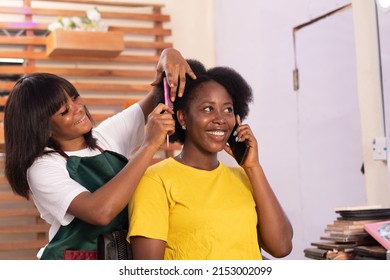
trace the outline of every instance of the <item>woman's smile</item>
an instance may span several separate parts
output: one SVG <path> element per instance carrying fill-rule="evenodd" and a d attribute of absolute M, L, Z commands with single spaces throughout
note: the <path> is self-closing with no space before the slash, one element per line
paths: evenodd
<path fill-rule="evenodd" d="M 221 141 L 225 140 L 226 132 L 227 131 L 221 130 L 208 130 L 210 131 L 206 131 L 206 132 L 209 136 L 216 141 Z"/>
<path fill-rule="evenodd" d="M 86 114 L 84 112 L 84 116 L 78 121 L 73 124 L 76 125 L 80 125 L 78 124 L 84 123 L 89 120 L 88 119 L 88 118 Z"/>

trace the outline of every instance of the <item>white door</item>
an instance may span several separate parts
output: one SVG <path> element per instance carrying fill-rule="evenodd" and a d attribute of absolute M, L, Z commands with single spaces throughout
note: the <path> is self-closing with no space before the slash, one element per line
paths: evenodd
<path fill-rule="evenodd" d="M 363 173 L 361 173 L 362 161 L 362 150 L 359 109 L 356 81 L 354 35 L 352 12 L 352 8 L 347 8 L 305 26 L 295 32 L 296 54 L 296 64 L 299 70 L 299 88 L 296 92 L 298 112 L 298 128 L 300 181 L 305 225 L 303 231 L 307 247 L 311 247 L 310 242 L 319 241 L 327 224 L 332 223 L 337 216 L 334 211 L 335 207 L 353 206 L 366 204 L 366 198 Z"/>
<path fill-rule="evenodd" d="M 387 146 L 388 148 L 387 157 L 389 160 L 390 134 L 390 39 L 389 35 L 390 29 L 390 9 L 382 9 L 379 7 L 377 12 L 378 18 L 379 42 L 380 50 L 381 66 L 382 74 L 383 96 L 384 107 L 385 127 L 385 132 L 387 139 Z M 388 162 L 389 174 L 389 182 L 388 184 L 390 188 L 390 165 Z"/>

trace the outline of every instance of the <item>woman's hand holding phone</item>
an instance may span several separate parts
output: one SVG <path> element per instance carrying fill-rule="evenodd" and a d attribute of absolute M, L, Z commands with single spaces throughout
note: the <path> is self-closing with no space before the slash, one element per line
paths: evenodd
<path fill-rule="evenodd" d="M 225 146 L 225 151 L 234 157 L 239 165 L 242 166 L 249 167 L 253 165 L 259 164 L 258 156 L 257 141 L 252 132 L 248 124 L 241 124 L 241 120 L 239 114 L 236 117 L 236 124 L 228 140 L 228 145 Z"/>
<path fill-rule="evenodd" d="M 236 118 L 236 124 L 232 131 L 232 132 L 228 140 L 229 147 L 231 152 L 227 151 L 230 154 L 234 157 L 239 165 L 241 165 L 244 163 L 248 150 L 247 140 L 239 142 L 240 138 L 237 136 L 237 132 L 236 130 L 240 124 L 241 124 L 239 115 L 237 115 Z"/>

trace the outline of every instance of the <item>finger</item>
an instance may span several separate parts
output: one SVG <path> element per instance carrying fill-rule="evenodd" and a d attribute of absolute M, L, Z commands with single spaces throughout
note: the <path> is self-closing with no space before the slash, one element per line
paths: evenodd
<path fill-rule="evenodd" d="M 251 136 L 251 134 L 246 132 L 243 132 L 239 137 L 239 141 L 242 142 L 247 141 L 245 140 L 250 140 Z"/>
<path fill-rule="evenodd" d="M 179 71 L 179 82 L 178 97 L 182 97 L 184 92 L 186 81 L 186 72 L 185 68 L 182 67 Z"/>
<path fill-rule="evenodd" d="M 239 129 L 237 129 L 237 136 L 240 142 L 242 142 L 249 139 L 251 137 L 252 133 L 248 125 L 240 125 Z"/>
<path fill-rule="evenodd" d="M 160 114 L 164 111 L 166 111 L 170 113 L 171 114 L 175 113 L 174 112 L 172 108 L 167 105 L 161 103 L 159 104 L 155 107 L 155 109 L 149 114 L 152 115 L 156 115 Z"/>
<path fill-rule="evenodd" d="M 192 70 L 188 64 L 187 63 L 185 67 L 185 71 L 193 80 L 197 79 L 196 75 L 195 74 Z"/>
<path fill-rule="evenodd" d="M 171 114 L 159 114 L 161 115 L 156 115 L 155 117 L 156 121 L 160 121 L 162 124 L 167 125 L 174 125 L 174 121 L 175 122 Z"/>
<path fill-rule="evenodd" d="M 157 86 L 156 85 L 160 84 L 163 78 L 163 73 L 161 71 L 157 71 L 155 77 L 154 81 L 150 84 L 153 86 Z"/>
<path fill-rule="evenodd" d="M 174 133 L 175 129 L 175 122 L 172 118 L 170 119 L 166 119 L 162 121 L 162 123 L 167 134 L 170 135 Z"/>
<path fill-rule="evenodd" d="M 239 114 L 237 114 L 236 117 L 236 121 L 238 125 L 241 125 L 241 118 Z"/>
<path fill-rule="evenodd" d="M 232 150 L 231 150 L 230 146 L 226 145 L 224 147 L 225 152 L 226 152 L 231 156 L 233 156 Z"/>
<path fill-rule="evenodd" d="M 178 97 L 182 97 L 183 96 L 186 83 L 186 74 L 188 74 L 192 79 L 196 79 L 197 78 L 195 74 L 190 67 L 188 63 L 187 63 L 181 67 L 179 71 L 179 82 Z"/>
<path fill-rule="evenodd" d="M 241 127 L 241 119 L 239 115 L 237 115 L 239 114 L 235 115 L 235 119 L 236 123 L 235 124 L 235 128 L 233 130 L 233 136 L 237 136 L 238 137 L 239 132 L 242 128 Z"/>
<path fill-rule="evenodd" d="M 175 131 L 175 124 L 173 120 L 172 119 L 170 120 L 161 120 L 163 121 L 159 122 L 159 126 L 164 136 L 164 140 L 165 139 L 167 135 L 172 135 Z"/>
<path fill-rule="evenodd" d="M 167 124 L 167 130 L 166 130 L 168 135 L 170 135 L 174 134 L 175 130 L 175 126 L 173 122 L 173 125 L 171 122 L 168 126 Z"/>
<path fill-rule="evenodd" d="M 166 75 L 168 83 L 171 89 L 170 92 L 170 98 L 173 103 L 175 99 L 178 87 L 178 85 L 179 65 L 175 64 L 170 70 L 165 73 L 167 73 Z"/>
<path fill-rule="evenodd" d="M 182 97 L 183 96 L 186 82 L 186 74 L 188 74 L 192 79 L 196 79 L 197 78 L 195 74 L 187 63 L 183 66 L 181 66 L 178 64 L 175 65 L 173 70 L 172 71 L 172 75 L 171 77 L 174 82 L 170 83 L 171 87 L 171 100 L 173 103 L 176 97 L 176 91 L 178 97 Z"/>

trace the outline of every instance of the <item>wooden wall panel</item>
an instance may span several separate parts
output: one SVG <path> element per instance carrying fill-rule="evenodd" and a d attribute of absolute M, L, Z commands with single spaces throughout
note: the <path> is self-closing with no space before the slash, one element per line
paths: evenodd
<path fill-rule="evenodd" d="M 32 202 L 24 200 L 12 193 L 4 176 L 4 162 L 3 109 L 9 92 L 12 88 L 16 79 L 22 75 L 34 72 L 49 72 L 63 76 L 72 82 L 86 101 L 88 107 L 97 123 L 138 100 L 150 90 L 150 84 L 154 78 L 155 70 L 159 55 L 164 48 L 173 47 L 168 38 L 172 32 L 169 27 L 170 16 L 162 12 L 164 5 L 156 4 L 122 3 L 114 1 L 56 0 L 15 0 L 0 4 L 0 58 L 20 59 L 24 62 L 17 64 L 0 62 L 0 259 L 34 259 L 38 249 L 46 243 L 48 226 L 40 217 Z M 46 40 L 48 25 L 59 17 L 86 16 L 86 10 L 97 7 L 101 14 L 102 21 L 108 23 L 108 31 L 120 31 L 124 33 L 125 48 L 118 56 L 114 57 L 68 55 L 52 57 L 46 56 Z M 170 155 L 180 149 L 180 145 L 172 145 L 161 151 L 155 161 Z"/>

